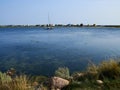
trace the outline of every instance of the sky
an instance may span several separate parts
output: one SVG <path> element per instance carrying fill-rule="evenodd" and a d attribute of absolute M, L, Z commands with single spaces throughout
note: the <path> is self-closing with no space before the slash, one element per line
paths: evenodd
<path fill-rule="evenodd" d="M 48 24 L 48 15 L 49 13 L 50 21 L 53 24 L 81 24 L 81 23 L 86 24 L 90 24 L 109 25 L 120 25 L 120 0 L 0 0 L 0 25 L 13 25 L 34 24 Z"/>

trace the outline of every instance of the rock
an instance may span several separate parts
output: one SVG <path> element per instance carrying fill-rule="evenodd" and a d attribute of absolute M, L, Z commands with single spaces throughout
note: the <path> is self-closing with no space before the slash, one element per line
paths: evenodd
<path fill-rule="evenodd" d="M 102 85 L 103 83 L 103 81 L 101 80 L 96 80 L 97 84 Z"/>
<path fill-rule="evenodd" d="M 59 90 L 64 87 L 68 85 L 69 85 L 69 81 L 65 79 L 58 77 L 52 77 L 51 80 L 51 85 L 52 89 Z"/>

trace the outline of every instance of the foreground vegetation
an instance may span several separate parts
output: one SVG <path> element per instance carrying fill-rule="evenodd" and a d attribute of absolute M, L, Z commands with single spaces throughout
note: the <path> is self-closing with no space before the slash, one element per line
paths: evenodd
<path fill-rule="evenodd" d="M 111 61 L 105 61 L 101 63 L 98 65 L 96 65 L 92 63 L 88 66 L 86 71 L 84 72 L 77 72 L 72 75 L 73 79 L 73 80 L 69 86 L 67 86 L 66 90 L 119 90 L 120 88 L 120 63 L 114 60 L 109 60 Z"/>
<path fill-rule="evenodd" d="M 96 65 L 92 63 L 89 64 L 86 71 L 82 72 L 76 72 L 70 75 L 69 70 L 67 67 L 63 67 L 57 68 L 59 69 L 55 71 L 55 75 L 56 77 L 60 77 L 64 79 L 69 81 L 71 83 L 65 87 L 61 89 L 64 90 L 119 90 L 120 88 L 120 63 L 114 60 L 108 60 L 110 61 L 105 61 L 101 63 L 98 65 Z M 18 75 L 14 74 L 17 72 L 13 69 L 11 69 L 5 73 L 0 72 L 0 90 L 49 90 L 51 86 L 50 78 L 43 76 L 34 76 Z"/>

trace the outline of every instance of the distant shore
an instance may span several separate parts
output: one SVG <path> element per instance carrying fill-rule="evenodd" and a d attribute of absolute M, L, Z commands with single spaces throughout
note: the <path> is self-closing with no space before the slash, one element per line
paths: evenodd
<path fill-rule="evenodd" d="M 11 27 L 9 28 L 20 27 L 27 27 L 25 28 L 34 27 L 39 27 L 43 28 L 48 26 L 57 27 L 109 27 L 120 28 L 120 25 L 97 25 L 95 24 L 91 25 L 87 24 L 89 25 L 77 24 L 66 24 L 68 25 L 60 24 L 54 24 L 56 25 L 48 24 L 50 25 L 46 24 L 41 24 L 43 25 L 0 25 L 0 28 L 7 28 Z"/>

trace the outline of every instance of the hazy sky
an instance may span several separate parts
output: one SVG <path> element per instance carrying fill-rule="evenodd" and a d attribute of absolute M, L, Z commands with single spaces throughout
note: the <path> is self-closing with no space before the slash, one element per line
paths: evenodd
<path fill-rule="evenodd" d="M 51 23 L 56 24 L 54 23 L 61 24 L 81 24 L 79 23 L 88 24 L 94 24 L 92 23 L 101 24 L 120 24 L 120 0 L 0 0 L 0 24 L 4 25 L 9 24 L 47 24 L 48 22 L 48 12 L 49 14 Z"/>

